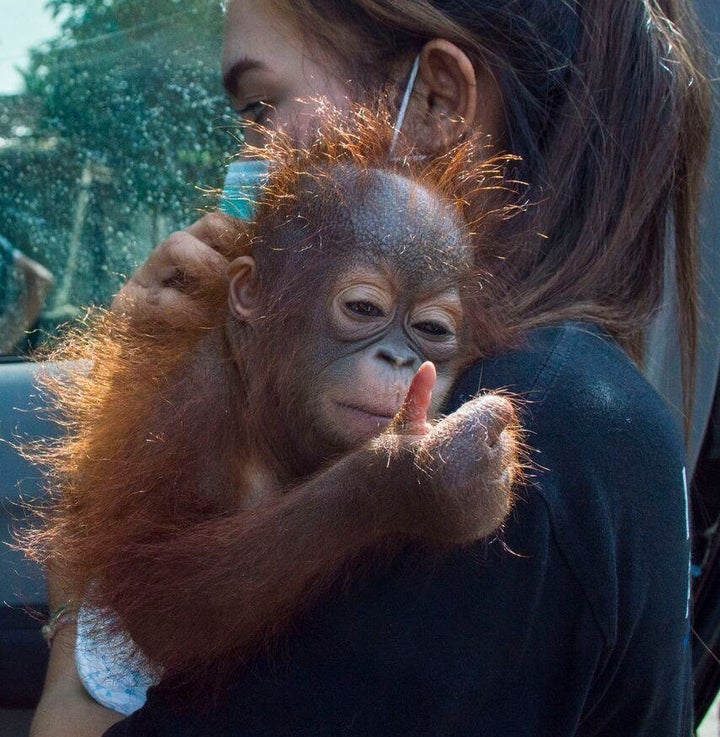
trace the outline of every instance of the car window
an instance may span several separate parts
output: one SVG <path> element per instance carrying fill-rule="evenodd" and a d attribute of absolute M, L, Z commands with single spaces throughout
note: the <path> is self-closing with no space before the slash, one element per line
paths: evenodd
<path fill-rule="evenodd" d="M 0 355 L 19 355 L 57 333 L 59 327 L 80 316 L 88 304 L 107 304 L 120 285 L 162 237 L 194 220 L 214 203 L 206 191 L 219 187 L 228 158 L 237 144 L 234 118 L 224 98 L 219 73 L 222 14 L 220 3 L 205 0 L 25 0 L 10 3 L 0 28 Z"/>

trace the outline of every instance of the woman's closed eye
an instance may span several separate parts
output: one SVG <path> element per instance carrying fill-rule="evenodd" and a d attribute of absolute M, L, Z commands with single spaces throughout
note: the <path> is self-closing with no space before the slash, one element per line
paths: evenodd
<path fill-rule="evenodd" d="M 263 125 L 267 123 L 267 115 L 271 105 L 267 102 L 263 100 L 259 100 L 247 104 L 238 110 L 239 115 L 243 125 Z"/>

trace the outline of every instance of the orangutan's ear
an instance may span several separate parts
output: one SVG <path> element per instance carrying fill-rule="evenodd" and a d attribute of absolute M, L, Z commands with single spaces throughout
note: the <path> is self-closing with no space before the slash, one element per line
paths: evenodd
<path fill-rule="evenodd" d="M 232 312 L 239 320 L 244 321 L 251 319 L 258 304 L 259 292 L 259 287 L 257 282 L 256 265 L 254 258 L 245 255 L 234 259 L 228 267 L 229 285 L 229 302 Z"/>

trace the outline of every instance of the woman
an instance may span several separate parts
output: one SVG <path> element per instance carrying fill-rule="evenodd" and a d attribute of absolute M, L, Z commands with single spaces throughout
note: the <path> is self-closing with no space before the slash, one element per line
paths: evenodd
<path fill-rule="evenodd" d="M 403 561 L 382 575 L 357 585 L 323 606 L 288 640 L 282 658 L 260 660 L 240 672 L 207 712 L 181 710 L 187 692 L 161 685 L 140 710 L 109 734 L 405 735 L 410 734 L 687 735 L 691 732 L 687 517 L 682 440 L 663 404 L 636 371 L 643 331 L 660 298 L 668 222 L 674 225 L 686 366 L 691 366 L 695 328 L 694 275 L 696 210 L 709 124 L 708 92 L 687 6 L 680 0 L 586 0 L 389 1 L 231 0 L 228 9 L 223 68 L 227 90 L 245 119 L 290 130 L 300 141 L 312 122 L 311 110 L 296 100 L 322 94 L 341 107 L 391 83 L 400 98 L 415 58 L 419 62 L 402 130 L 423 156 L 437 155 L 475 128 L 489 133 L 496 147 L 522 156 L 517 176 L 530 184 L 533 206 L 524 217 L 525 231 L 538 234 L 487 265 L 495 284 L 493 306 L 518 339 L 517 347 L 487 358 L 463 377 L 447 410 L 452 411 L 480 387 L 506 387 L 526 399 L 524 418 L 536 468 L 501 542 L 456 554 L 431 574 Z M 209 248 L 225 235 L 224 219 L 209 215 L 160 246 L 119 295 L 120 308 L 172 312 L 189 302 L 181 287 L 200 260 L 221 258 Z M 83 699 L 70 651 L 57 642 L 34 734 L 60 734 L 55 713 L 74 734 L 99 734 L 116 716 Z M 72 643 L 73 630 L 66 627 L 57 635 Z"/>

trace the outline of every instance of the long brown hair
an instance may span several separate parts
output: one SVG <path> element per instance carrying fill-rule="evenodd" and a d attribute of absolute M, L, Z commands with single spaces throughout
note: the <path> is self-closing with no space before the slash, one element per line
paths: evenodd
<path fill-rule="evenodd" d="M 536 205 L 525 214 L 524 232 L 536 236 L 515 239 L 504 259 L 493 264 L 502 314 L 519 330 L 564 319 L 588 319 L 598 323 L 614 336 L 635 360 L 642 361 L 642 333 L 661 301 L 667 244 L 673 234 L 687 410 L 692 392 L 697 316 L 696 292 L 697 216 L 710 128 L 711 99 L 703 47 L 693 14 L 685 0 L 481 0 L 458 2 L 450 0 L 274 0 L 278 9 L 292 19 L 308 37 L 342 60 L 356 81 L 370 88 L 392 65 L 418 51 L 431 38 L 446 38 L 464 50 L 475 65 L 491 69 L 503 95 L 508 148 L 523 159 L 514 175 L 529 184 Z"/>

